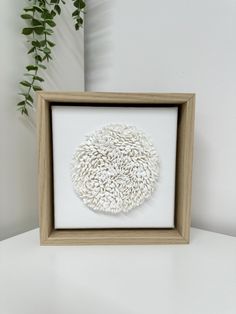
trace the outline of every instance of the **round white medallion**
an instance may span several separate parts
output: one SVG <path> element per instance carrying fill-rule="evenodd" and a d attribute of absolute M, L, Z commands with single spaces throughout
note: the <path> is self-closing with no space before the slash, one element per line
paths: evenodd
<path fill-rule="evenodd" d="M 154 190 L 159 176 L 159 158 L 155 149 L 150 140 L 146 137 L 142 131 L 138 130 L 134 127 L 120 124 L 113 124 L 104 127 L 87 136 L 85 142 L 78 146 L 73 156 L 71 166 L 71 176 L 74 189 L 79 196 L 90 209 L 97 211 L 116 214 L 122 212 L 126 212 L 142 204 L 145 200 L 149 198 Z"/>

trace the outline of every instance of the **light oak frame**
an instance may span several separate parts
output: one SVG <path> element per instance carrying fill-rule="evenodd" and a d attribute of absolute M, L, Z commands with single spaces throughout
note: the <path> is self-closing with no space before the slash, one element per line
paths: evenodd
<path fill-rule="evenodd" d="M 189 243 L 190 220 L 192 168 L 194 121 L 195 94 L 139 93 L 101 93 L 89 92 L 77 93 L 70 92 L 66 93 L 38 92 L 37 121 L 38 147 L 38 177 L 39 197 L 40 239 L 41 245 L 71 245 L 94 244 L 168 244 Z M 67 106 L 65 105 L 123 106 L 130 106 L 169 107 L 178 106 L 178 112 L 177 143 L 176 166 L 175 219 L 175 228 L 171 229 L 142 229 L 59 229 L 54 229 L 53 172 L 52 135 L 51 116 L 51 106 L 52 104 Z"/>

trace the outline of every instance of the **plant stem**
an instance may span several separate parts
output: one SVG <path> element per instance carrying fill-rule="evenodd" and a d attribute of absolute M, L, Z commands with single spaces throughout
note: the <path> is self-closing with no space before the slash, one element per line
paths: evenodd
<path fill-rule="evenodd" d="M 39 74 L 41 69 L 47 69 L 44 64 L 45 60 L 49 62 L 52 58 L 51 53 L 55 43 L 48 40 L 49 36 L 53 34 L 53 27 L 57 26 L 54 20 L 55 16 L 61 14 L 60 3 L 64 4 L 67 3 L 63 0 L 51 1 L 53 0 L 28 0 L 29 5 L 23 9 L 21 16 L 26 22 L 26 26 L 22 30 L 22 34 L 27 35 L 31 46 L 28 52 L 34 60 L 30 65 L 26 66 L 27 71 L 24 75 L 28 77 L 28 79 L 20 81 L 22 93 L 19 93 L 23 99 L 17 103 L 17 107 L 21 112 L 23 114 L 28 115 L 28 107 L 34 107 L 34 101 L 32 96 L 35 91 L 41 90 L 41 84 L 44 80 Z M 81 15 L 83 13 L 84 15 L 85 0 L 72 0 L 75 8 L 72 16 L 75 21 L 75 29 L 77 30 L 82 26 L 83 22 Z M 34 83 L 39 80 L 39 84 Z"/>
<path fill-rule="evenodd" d="M 28 114 L 28 112 L 26 107 L 27 107 L 28 104 L 29 106 L 29 102 L 27 102 L 30 96 L 30 93 L 32 89 L 33 85 L 35 81 L 35 76 L 37 75 L 38 71 L 38 59 L 36 58 L 34 58 L 34 65 L 37 67 L 34 72 L 34 75 L 31 82 L 27 92 L 25 96 L 25 105 L 21 110 L 22 113 L 26 113 L 27 116 Z M 35 57 L 39 55 L 37 47 L 35 47 Z M 32 37 L 33 35 L 33 40 L 35 40 L 35 34 L 33 31 Z M 33 13 L 33 19 L 35 16 L 35 10 Z M 34 4 L 36 4 L 36 0 L 34 0 Z"/>

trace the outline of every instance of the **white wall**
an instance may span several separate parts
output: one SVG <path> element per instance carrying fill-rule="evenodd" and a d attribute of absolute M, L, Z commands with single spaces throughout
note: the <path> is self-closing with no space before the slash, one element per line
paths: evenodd
<path fill-rule="evenodd" d="M 197 1 L 189 0 L 149 0 L 145 1 L 137 0 L 88 0 L 85 31 L 85 71 L 86 89 L 91 91 L 195 92 L 197 96 L 193 188 L 192 225 L 197 227 L 224 233 L 236 236 L 236 194 L 235 189 L 236 167 L 236 95 L 235 91 L 236 73 L 236 2 L 231 0 L 201 0 Z"/>
<path fill-rule="evenodd" d="M 19 18 L 21 10 L 26 1 L 1 0 L 0 21 L 0 93 L 1 97 L 0 106 L 0 195 L 0 240 L 31 229 L 38 226 L 37 187 L 36 137 L 35 120 L 35 114 L 32 115 L 31 120 L 22 118 L 16 110 L 16 104 L 19 100 L 17 93 L 19 90 L 18 82 L 22 79 L 22 75 L 29 60 L 26 54 L 27 45 L 24 36 L 19 34 L 24 22 Z M 46 81 L 43 87 L 47 90 L 83 90 L 84 86 L 83 51 L 83 32 L 75 32 L 72 23 L 72 19 L 70 15 L 72 11 L 71 3 L 70 0 L 64 9 L 62 15 L 58 20 L 58 27 L 55 36 L 56 44 L 53 63 L 51 63 L 45 76 Z"/>

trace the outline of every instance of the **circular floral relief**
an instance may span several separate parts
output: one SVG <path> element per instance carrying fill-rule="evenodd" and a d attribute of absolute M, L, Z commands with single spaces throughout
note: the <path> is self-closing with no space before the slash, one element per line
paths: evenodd
<path fill-rule="evenodd" d="M 149 139 L 139 130 L 132 126 L 117 124 L 113 124 L 104 127 L 87 136 L 85 142 L 79 145 L 73 156 L 71 167 L 71 174 L 74 189 L 79 196 L 87 206 L 95 211 L 114 213 L 126 212 L 142 204 L 145 200 L 149 198 L 154 190 L 159 176 L 159 158 L 153 145 Z"/>

